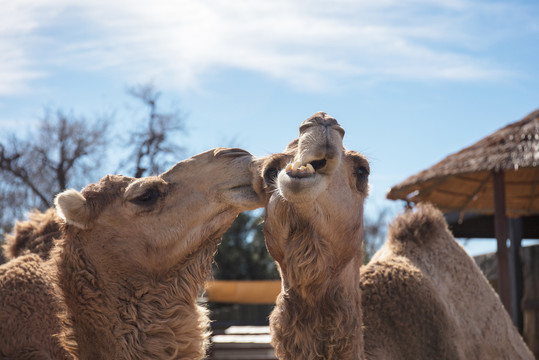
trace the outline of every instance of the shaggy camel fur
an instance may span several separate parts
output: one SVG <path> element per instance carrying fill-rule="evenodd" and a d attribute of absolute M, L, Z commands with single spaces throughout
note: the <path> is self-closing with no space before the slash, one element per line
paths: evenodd
<path fill-rule="evenodd" d="M 71 358 L 54 335 L 60 332 L 60 323 L 56 315 L 60 310 L 59 300 L 53 286 L 54 263 L 43 261 L 38 254 L 30 254 L 17 257 L 0 267 L 0 359 L 24 359 L 28 360 L 65 359 Z"/>
<path fill-rule="evenodd" d="M 344 150 L 342 142 L 344 132 L 335 119 L 321 112 L 315 114 L 301 125 L 299 139 L 290 143 L 284 152 L 267 159 L 261 166 L 262 181 L 258 184 L 265 189 L 266 198 L 264 231 L 268 250 L 277 263 L 282 281 L 282 289 L 270 318 L 272 344 L 279 359 L 340 359 L 362 359 L 363 339 L 361 325 L 361 297 L 359 285 L 359 271 L 362 261 L 363 203 L 368 191 L 369 163 L 363 156 L 355 152 Z"/>
<path fill-rule="evenodd" d="M 44 260 L 48 259 L 52 248 L 54 244 L 54 239 L 60 237 L 61 233 L 60 226 L 61 220 L 53 207 L 43 213 L 37 210 L 32 211 L 28 215 L 28 220 L 24 221 L 17 221 L 12 235 L 5 235 L 4 253 L 8 261 L 16 257 L 29 254 L 38 254 Z"/>
<path fill-rule="evenodd" d="M 4 253 L 9 261 L 9 265 L 5 264 L 0 267 L 0 359 L 66 359 L 70 357 L 57 338 L 51 335 L 60 333 L 60 324 L 57 317 L 60 307 L 55 291 L 52 285 L 54 269 L 53 264 L 46 261 L 49 257 L 53 244 L 53 239 L 61 236 L 60 225 L 60 219 L 53 208 L 43 213 L 36 210 L 29 213 L 27 221 L 17 221 L 13 234 L 5 237 Z"/>
<path fill-rule="evenodd" d="M 197 296 L 211 271 L 211 263 L 219 238 L 240 211 L 257 208 L 262 205 L 259 196 L 252 187 L 252 156 L 243 150 L 219 148 L 200 154 L 177 164 L 169 171 L 159 176 L 137 179 L 119 176 L 107 176 L 98 183 L 90 185 L 80 192 L 69 190 L 57 196 L 55 202 L 58 214 L 66 222 L 62 227 L 62 234 L 51 254 L 52 271 L 40 274 L 44 277 L 52 275 L 59 290 L 60 320 L 62 330 L 59 336 L 61 344 L 71 355 L 83 359 L 197 359 L 204 357 L 207 342 L 207 311 L 197 304 Z M 14 290 L 10 296 L 19 298 L 11 302 L 24 303 L 30 313 L 35 311 L 33 294 Z M 2 323 L 2 338 L 8 334 Z"/>
<path fill-rule="evenodd" d="M 29 213 L 27 221 L 17 221 L 12 235 L 6 235 L 5 239 L 4 252 L 10 263 L 0 267 L 0 333 L 0 359 L 8 358 L 15 359 L 66 359 L 71 358 L 54 334 L 58 334 L 61 330 L 57 315 L 61 308 L 55 290 L 52 285 L 54 279 L 53 275 L 55 268 L 51 262 L 45 262 L 50 256 L 50 252 L 54 244 L 54 239 L 61 236 L 60 224 L 61 220 L 53 207 L 44 213 L 35 210 Z M 26 289 L 27 293 L 21 293 L 21 289 Z"/>
<path fill-rule="evenodd" d="M 499 298 L 473 260 L 454 239 L 441 212 L 430 205 L 419 205 L 415 211 L 408 211 L 396 218 L 390 226 L 387 241 L 368 264 L 361 269 L 361 282 L 364 329 L 365 355 L 369 359 L 534 359 L 532 354 L 513 325 Z"/>

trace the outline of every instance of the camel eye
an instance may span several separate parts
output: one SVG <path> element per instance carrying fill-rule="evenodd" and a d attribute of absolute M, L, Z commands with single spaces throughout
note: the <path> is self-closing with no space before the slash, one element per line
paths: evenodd
<path fill-rule="evenodd" d="M 266 184 L 270 184 L 274 183 L 277 176 L 278 176 L 279 170 L 276 168 L 269 168 L 264 171 L 264 182 L 265 180 Z"/>
<path fill-rule="evenodd" d="M 354 174 L 357 178 L 359 180 L 365 180 L 369 175 L 369 170 L 364 166 L 357 166 L 354 170 Z"/>
<path fill-rule="evenodd" d="M 160 195 L 160 193 L 158 189 L 154 188 L 149 188 L 143 193 L 139 196 L 131 200 L 130 201 L 135 204 L 141 206 L 149 206 L 154 205 L 157 201 Z"/>

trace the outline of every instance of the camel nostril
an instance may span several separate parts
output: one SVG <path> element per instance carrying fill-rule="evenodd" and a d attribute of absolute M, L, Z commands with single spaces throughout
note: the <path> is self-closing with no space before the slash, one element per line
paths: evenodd
<path fill-rule="evenodd" d="M 313 166 L 313 167 L 315 171 L 319 171 L 317 170 L 324 168 L 326 165 L 327 161 L 326 159 L 322 159 L 320 160 L 316 160 L 309 163 Z"/>

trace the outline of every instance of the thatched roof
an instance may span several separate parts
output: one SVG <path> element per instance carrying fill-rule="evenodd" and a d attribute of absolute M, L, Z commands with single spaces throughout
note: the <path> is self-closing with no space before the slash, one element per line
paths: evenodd
<path fill-rule="evenodd" d="M 469 211 L 487 213 L 493 213 L 492 171 L 503 171 L 506 185 L 507 209 L 509 215 L 534 214 L 539 213 L 539 109 L 519 121 L 508 125 L 470 146 L 447 157 L 433 166 L 409 178 L 392 188 L 386 196 L 390 199 L 399 199 L 413 201 L 429 201 L 448 211 Z"/>

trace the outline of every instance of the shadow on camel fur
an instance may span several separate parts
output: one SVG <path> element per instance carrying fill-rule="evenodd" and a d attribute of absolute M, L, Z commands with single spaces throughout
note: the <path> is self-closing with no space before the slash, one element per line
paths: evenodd
<path fill-rule="evenodd" d="M 276 261 L 282 280 L 282 289 L 270 318 L 272 341 L 277 357 L 282 360 L 323 359 L 534 359 L 511 322 L 499 299 L 473 261 L 452 237 L 440 212 L 427 205 L 399 216 L 391 226 L 387 242 L 370 263 L 362 268 L 363 204 L 367 195 L 369 170 L 368 161 L 360 154 L 343 148 L 344 131 L 334 118 L 320 111 L 301 124 L 299 138 L 291 142 L 285 150 L 263 161 L 258 185 L 266 195 L 264 231 L 268 250 Z"/>
<path fill-rule="evenodd" d="M 58 216 L 62 219 L 61 232 L 47 262 L 37 254 L 18 256 L 0 267 L 0 358 L 21 359 L 62 359 L 66 358 L 95 359 L 202 359 L 206 353 L 208 320 L 206 309 L 197 304 L 197 297 L 211 271 L 211 263 L 220 237 L 240 212 L 261 206 L 259 195 L 252 188 L 254 158 L 244 150 L 219 148 L 195 156 L 179 163 L 165 173 L 158 176 L 136 179 L 120 176 L 106 176 L 99 183 L 89 185 L 81 191 L 67 190 L 56 197 L 55 202 Z M 56 222 L 55 216 L 41 218 Z"/>

